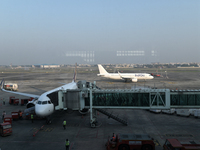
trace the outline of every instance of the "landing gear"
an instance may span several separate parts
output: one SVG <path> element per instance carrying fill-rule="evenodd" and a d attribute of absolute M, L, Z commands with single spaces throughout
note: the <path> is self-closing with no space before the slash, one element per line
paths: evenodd
<path fill-rule="evenodd" d="M 46 116 L 46 124 L 51 124 L 51 119 L 49 115 L 47 118 Z"/>

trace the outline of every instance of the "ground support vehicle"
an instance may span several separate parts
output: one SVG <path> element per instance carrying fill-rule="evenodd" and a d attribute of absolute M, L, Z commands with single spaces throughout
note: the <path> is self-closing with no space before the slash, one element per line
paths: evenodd
<path fill-rule="evenodd" d="M 9 104 L 13 104 L 13 99 L 15 99 L 15 97 L 14 96 L 10 96 L 9 99 Z"/>
<path fill-rule="evenodd" d="M 184 143 L 179 141 L 176 139 L 166 139 L 164 146 L 163 144 L 163 149 L 166 150 L 200 150 L 200 142 L 193 141 L 185 142 Z"/>
<path fill-rule="evenodd" d="M 156 114 L 161 113 L 161 110 L 155 109 L 154 109 L 150 109 L 149 111 L 154 113 L 158 113 Z"/>
<path fill-rule="evenodd" d="M 13 105 L 18 105 L 19 103 L 19 99 L 14 99 L 13 101 Z"/>
<path fill-rule="evenodd" d="M 168 110 L 162 110 L 162 113 L 169 114 L 171 115 L 175 113 L 175 109 L 170 109 Z"/>
<path fill-rule="evenodd" d="M 4 123 L 9 122 L 11 125 L 12 123 L 12 116 L 10 115 L 5 115 L 4 118 Z"/>
<path fill-rule="evenodd" d="M 3 136 L 7 136 L 12 134 L 12 127 L 10 123 L 8 122 L 4 123 L 1 123 L 0 126 L 0 135 Z"/>
<path fill-rule="evenodd" d="M 12 115 L 12 119 L 15 120 L 19 120 L 19 112 L 12 112 L 11 115 Z"/>
<path fill-rule="evenodd" d="M 18 85 L 14 83 L 15 84 L 11 83 L 8 83 L 4 84 L 4 89 L 13 91 L 17 91 L 18 89 Z"/>
<path fill-rule="evenodd" d="M 107 150 L 139 150 L 155 150 L 155 145 L 153 139 L 149 135 L 145 134 L 117 134 L 115 140 L 113 141 L 111 137 L 109 137 L 107 143 L 106 141 L 106 146 Z"/>
<path fill-rule="evenodd" d="M 176 109 L 176 114 L 179 116 L 184 116 L 189 117 L 190 115 L 190 113 L 189 109 Z"/>
<path fill-rule="evenodd" d="M 200 108 L 198 111 L 197 109 L 194 113 L 194 117 L 196 118 L 200 118 Z"/>
<path fill-rule="evenodd" d="M 19 103 L 19 99 L 16 98 L 12 96 L 9 98 L 9 104 L 11 104 L 18 105 Z"/>
<path fill-rule="evenodd" d="M 21 99 L 21 106 L 26 105 L 30 100 L 31 99 Z"/>

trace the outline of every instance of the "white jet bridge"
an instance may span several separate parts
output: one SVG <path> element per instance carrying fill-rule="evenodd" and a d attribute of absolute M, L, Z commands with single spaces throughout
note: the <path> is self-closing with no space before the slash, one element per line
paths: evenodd
<path fill-rule="evenodd" d="M 171 91 L 168 89 L 158 89 L 144 88 L 122 89 L 104 89 L 102 90 L 96 86 L 95 82 L 93 83 L 87 82 L 83 80 L 77 83 L 78 89 L 74 90 L 60 91 L 58 93 L 58 104 L 54 109 L 65 109 L 69 108 L 75 110 L 79 110 L 90 109 L 90 121 L 91 127 L 95 127 L 97 122 L 96 119 L 96 110 L 120 122 L 125 125 L 129 124 L 126 121 L 115 116 L 111 113 L 106 112 L 104 109 L 128 109 L 126 108 L 133 109 L 159 109 L 182 108 L 200 108 L 200 90 L 190 91 Z"/>

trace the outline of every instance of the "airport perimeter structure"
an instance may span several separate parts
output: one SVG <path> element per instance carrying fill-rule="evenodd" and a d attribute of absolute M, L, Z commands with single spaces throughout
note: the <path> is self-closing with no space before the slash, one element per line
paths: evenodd
<path fill-rule="evenodd" d="M 78 110 L 89 109 L 90 111 L 90 121 L 91 127 L 95 127 L 96 123 L 96 111 L 98 111 L 126 125 L 127 125 L 127 122 L 101 109 L 111 108 L 113 109 L 116 108 L 125 109 L 129 108 L 134 109 L 159 109 L 182 108 L 200 108 L 200 90 L 189 90 L 185 91 L 179 90 L 174 91 L 167 89 L 160 89 L 142 88 L 138 88 L 118 90 L 102 90 L 98 88 L 95 83 L 93 84 L 84 80 L 77 83 L 78 89 L 73 90 L 61 91 L 58 92 L 58 100 L 56 110 L 65 109 L 69 108 L 74 110 Z"/>

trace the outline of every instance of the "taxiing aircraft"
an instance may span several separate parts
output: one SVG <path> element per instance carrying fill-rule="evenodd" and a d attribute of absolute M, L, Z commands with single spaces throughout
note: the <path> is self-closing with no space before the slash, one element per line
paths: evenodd
<path fill-rule="evenodd" d="M 147 73 L 118 73 L 120 72 L 116 73 L 109 73 L 104 69 L 102 65 L 98 64 L 98 66 L 100 74 L 97 74 L 97 76 L 99 76 L 112 79 L 119 80 L 120 80 L 120 79 L 125 81 L 125 82 L 129 81 L 136 82 L 139 80 L 143 79 L 144 80 L 151 79 L 155 78 L 153 76 Z"/>
<path fill-rule="evenodd" d="M 47 117 L 51 115 L 54 112 L 55 108 L 53 101 L 57 101 L 57 99 L 51 97 L 50 95 L 53 93 L 55 93 L 61 90 L 73 89 L 77 89 L 76 76 L 76 69 L 74 75 L 72 82 L 59 87 L 43 93 L 44 94 L 38 95 L 25 93 L 10 91 L 5 90 L 4 87 L 4 78 L 1 82 L 1 89 L 2 91 L 11 93 L 25 96 L 33 98 L 35 98 L 27 104 L 27 108 L 34 107 L 35 105 L 35 112 L 37 116 L 43 117 Z"/>

